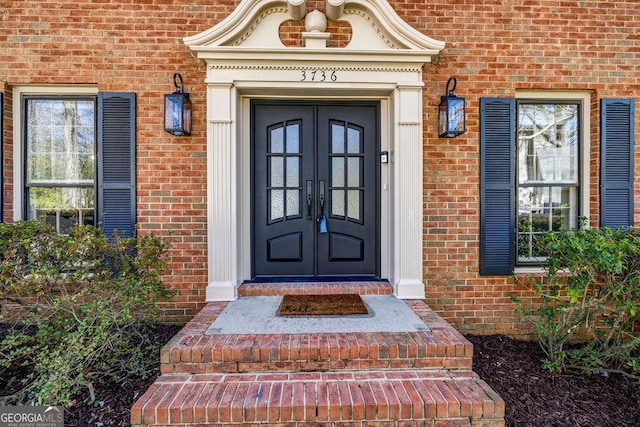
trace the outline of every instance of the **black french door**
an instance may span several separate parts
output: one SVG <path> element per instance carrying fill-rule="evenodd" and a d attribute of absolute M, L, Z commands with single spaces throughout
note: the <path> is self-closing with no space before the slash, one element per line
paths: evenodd
<path fill-rule="evenodd" d="M 326 276 L 379 276 L 379 146 L 378 104 L 370 102 L 348 103 L 318 103 L 257 101 L 251 103 L 252 121 L 252 173 L 253 275 L 256 279 L 283 276 L 311 277 Z"/>

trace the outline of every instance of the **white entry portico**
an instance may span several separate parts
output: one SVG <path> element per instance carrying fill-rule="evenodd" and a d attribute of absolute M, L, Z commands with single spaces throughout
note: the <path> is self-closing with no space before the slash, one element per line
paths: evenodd
<path fill-rule="evenodd" d="M 236 299 L 238 286 L 251 275 L 250 108 L 250 99 L 378 100 L 381 106 L 381 150 L 389 152 L 389 162 L 381 165 L 381 277 L 388 279 L 398 298 L 412 299 L 425 297 L 422 276 L 422 196 L 423 164 L 422 160 L 423 68 L 444 47 L 444 43 L 427 37 L 400 19 L 385 0 L 327 0 L 325 12 L 307 11 L 305 0 L 243 0 L 232 14 L 208 31 L 184 39 L 187 46 L 206 64 L 207 106 L 208 285 L 206 292 L 207 302 Z M 326 47 L 331 34 L 324 32 L 323 19 L 346 21 L 351 27 L 351 41 L 343 48 Z M 279 28 L 286 20 L 299 20 L 306 17 L 306 30 L 302 35 L 303 47 L 286 47 L 280 39 Z"/>

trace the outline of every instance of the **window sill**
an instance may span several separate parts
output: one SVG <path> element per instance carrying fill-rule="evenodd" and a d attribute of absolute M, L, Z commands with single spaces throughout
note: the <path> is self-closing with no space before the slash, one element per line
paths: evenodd
<path fill-rule="evenodd" d="M 517 267 L 513 270 L 515 275 L 530 274 L 545 274 L 546 272 L 544 267 L 542 266 L 519 266 L 521 267 Z"/>

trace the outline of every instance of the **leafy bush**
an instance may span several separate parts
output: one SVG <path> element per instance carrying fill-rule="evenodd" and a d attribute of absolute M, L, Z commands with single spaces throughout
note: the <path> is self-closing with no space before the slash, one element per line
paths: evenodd
<path fill-rule="evenodd" d="M 0 399 L 0 404 L 17 404 L 58 405 L 67 403 L 85 386 L 93 396 L 93 382 L 106 377 L 116 380 L 139 374 L 146 369 L 135 356 L 140 350 L 138 343 L 146 337 L 135 337 L 139 321 L 152 319 L 156 313 L 155 302 L 170 295 L 160 282 L 167 266 L 164 260 L 169 243 L 158 236 L 146 235 L 131 238 L 107 237 L 98 229 L 90 226 L 77 226 L 67 235 L 58 235 L 54 228 L 35 221 L 22 221 L 11 224 L 0 224 L 0 300 L 5 319 L 9 316 L 14 325 L 0 344 L 0 366 L 6 368 L 20 364 L 30 371 L 17 393 Z"/>
<path fill-rule="evenodd" d="M 617 372 L 633 377 L 640 376 L 640 231 L 635 229 L 590 228 L 545 234 L 540 242 L 548 258 L 545 277 L 528 277 L 519 279 L 532 286 L 540 300 L 540 305 L 524 312 L 534 316 L 535 327 L 541 345 L 547 356 L 543 363 L 546 369 L 561 371 L 570 369 L 602 373 Z M 583 341 L 583 345 L 572 345 L 576 341 Z"/>

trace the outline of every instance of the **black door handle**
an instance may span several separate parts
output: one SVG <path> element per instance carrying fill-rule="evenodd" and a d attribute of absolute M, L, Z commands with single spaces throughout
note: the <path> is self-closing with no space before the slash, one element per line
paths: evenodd
<path fill-rule="evenodd" d="M 312 220 L 313 218 L 312 214 L 313 198 L 313 183 L 311 180 L 307 180 L 309 181 L 306 181 L 307 203 L 307 220 Z"/>
<path fill-rule="evenodd" d="M 320 217 L 324 216 L 324 212 L 325 194 L 325 181 L 320 179 L 319 184 L 319 199 L 320 213 Z"/>

